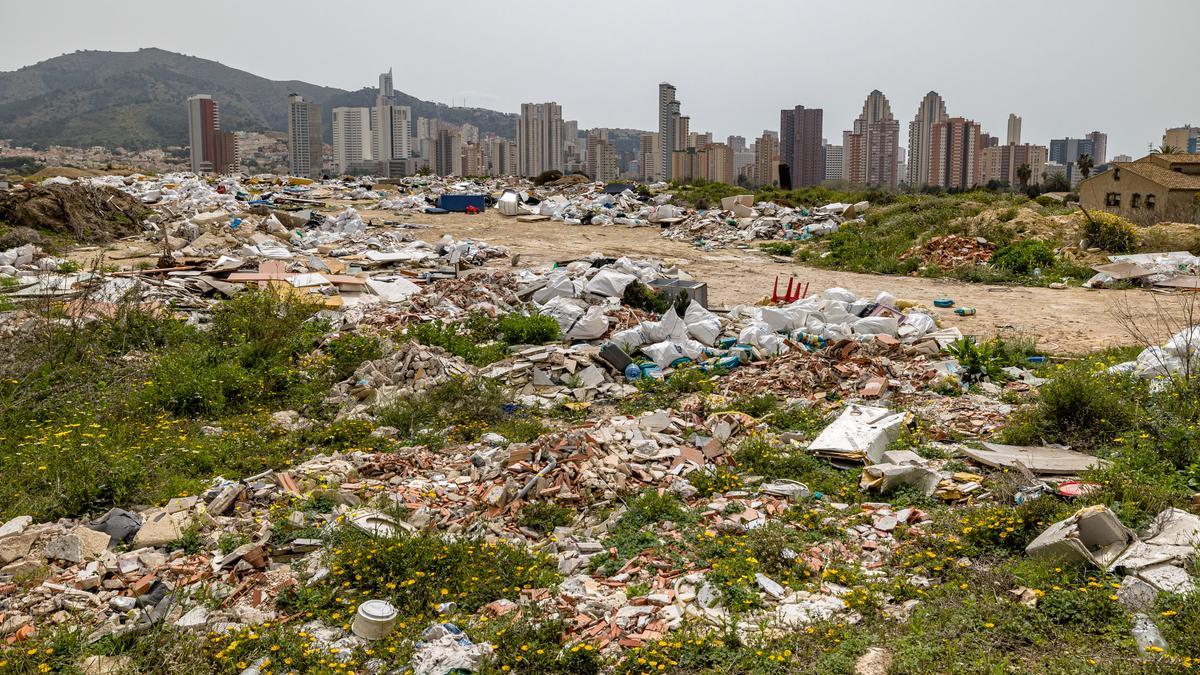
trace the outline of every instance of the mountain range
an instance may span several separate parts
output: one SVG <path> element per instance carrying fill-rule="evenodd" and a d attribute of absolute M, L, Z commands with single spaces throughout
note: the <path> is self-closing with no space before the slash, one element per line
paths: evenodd
<path fill-rule="evenodd" d="M 287 96 L 294 92 L 322 105 L 326 140 L 331 140 L 332 108 L 340 106 L 373 106 L 377 90 L 373 87 L 350 91 L 298 81 L 274 81 L 209 60 L 154 48 L 145 48 L 134 52 L 78 51 L 9 72 L 0 72 L 0 137 L 22 144 L 122 147 L 133 150 L 187 145 L 186 98 L 195 94 L 210 94 L 219 102 L 222 129 L 234 131 L 287 131 Z M 396 91 L 397 104 L 411 106 L 413 117 L 437 118 L 454 123 L 470 123 L 484 132 L 515 138 L 517 115 L 478 108 L 454 107 L 427 101 Z"/>

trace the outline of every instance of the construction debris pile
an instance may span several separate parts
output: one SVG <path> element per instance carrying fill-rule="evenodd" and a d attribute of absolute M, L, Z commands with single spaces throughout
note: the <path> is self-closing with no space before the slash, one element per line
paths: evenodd
<path fill-rule="evenodd" d="M 949 269 L 962 266 L 985 264 L 990 260 L 997 247 L 992 243 L 981 237 L 971 237 L 959 235 L 944 235 L 935 237 L 901 254 L 900 260 L 917 259 L 925 266 L 936 266 L 943 269 Z"/>
<path fill-rule="evenodd" d="M 941 326 L 924 299 L 903 300 L 886 291 L 863 297 L 844 288 L 792 288 L 754 305 L 710 306 L 707 283 L 659 260 L 602 255 L 530 266 L 481 240 L 417 236 L 424 223 L 365 221 L 351 201 L 413 216 L 493 205 L 506 216 L 582 225 L 660 225 L 664 234 L 709 248 L 766 238 L 804 239 L 832 232 L 867 209 L 866 203 L 799 209 L 732 196 L 717 209 L 689 211 L 625 185 L 614 188 L 569 177 L 537 187 L 525 181 L 453 182 L 414 176 L 386 188 L 367 181 L 315 181 L 264 176 L 211 181 L 182 174 L 59 181 L 51 186 L 110 190 L 154 212 L 133 222 L 139 236 L 122 243 L 142 269 L 82 271 L 30 244 L 0 250 L 0 266 L 16 318 L 29 298 L 57 299 L 55 321 L 109 317 L 127 300 L 201 324 L 217 304 L 254 284 L 321 302 L 322 333 L 310 358 L 342 335 L 365 336 L 376 349 L 321 381 L 312 403 L 262 411 L 262 428 L 288 445 L 284 459 L 255 475 L 204 476 L 204 487 L 155 504 L 108 504 L 91 515 L 40 522 L 24 514 L 0 522 L 0 662 L 59 630 L 78 630 L 79 642 L 108 649 L 156 630 L 193 637 L 206 656 L 284 629 L 337 671 L 446 673 L 522 669 L 490 626 L 523 620 L 554 627 L 553 649 L 595 651 L 608 669 L 668 642 L 675 631 L 735 635 L 741 643 L 845 630 L 880 617 L 902 626 L 939 587 L 967 589 L 957 571 L 992 572 L 994 547 L 981 556 L 962 552 L 973 524 L 949 533 L 944 522 L 971 513 L 1005 528 L 989 510 L 1034 503 L 1059 520 L 1010 549 L 1017 555 L 1110 574 L 1121 611 L 1148 613 L 1165 594 L 1194 592 L 1200 518 L 1181 507 L 1166 508 L 1136 534 L 1110 509 L 1084 500 L 1110 462 L 1075 447 L 998 444 L 996 434 L 1045 383 L 1042 357 L 1019 356 L 997 371 L 973 362 L 961 329 Z M 433 576 L 500 547 L 546 562 L 546 583 L 507 586 L 464 608 L 471 593 Z M 1153 379 L 1155 392 L 1200 361 L 1200 327 L 1191 327 L 1109 371 Z M 981 240 L 946 235 L 904 254 L 941 267 L 985 263 L 995 247 Z M 512 319 L 536 320 L 544 332 L 436 346 L 417 327 L 456 330 L 480 321 L 499 326 Z M 425 536 L 437 543 L 416 557 L 430 567 L 370 580 L 367 560 Z M 428 408 L 488 406 L 506 423 L 480 428 L 432 410 L 433 423 L 394 421 L 421 404 Z M 280 665 L 266 646 L 235 669 L 252 675 Z M 77 666 L 90 673 L 125 667 L 124 657 L 93 654 Z M 228 418 L 190 420 L 206 439 L 225 439 Z M 499 401 L 468 393 L 443 406 L 457 383 L 485 383 Z M 435 600 L 406 615 L 397 609 L 420 590 Z M 461 561 L 438 552 L 463 542 L 480 545 Z M 1040 595 L 1022 587 L 1011 601 L 1033 609 Z M 369 554 L 349 556 L 350 536 L 370 542 Z M 331 437 L 362 433 L 341 446 Z"/>

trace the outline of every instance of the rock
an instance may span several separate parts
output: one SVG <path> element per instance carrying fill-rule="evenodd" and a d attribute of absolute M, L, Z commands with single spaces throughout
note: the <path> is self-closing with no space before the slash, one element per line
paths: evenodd
<path fill-rule="evenodd" d="M 855 662 L 855 675 L 887 675 L 893 659 L 893 657 L 890 651 L 881 647 L 871 647 Z"/>
<path fill-rule="evenodd" d="M 16 614 L 5 619 L 0 625 L 0 636 L 5 636 L 16 632 L 26 626 L 31 625 L 33 621 L 33 616 L 21 614 Z"/>
<path fill-rule="evenodd" d="M 762 590 L 775 599 L 781 599 L 786 593 L 783 586 L 761 573 L 756 573 L 755 578 L 757 583 Z"/>
<path fill-rule="evenodd" d="M 6 537 L 0 540 L 0 565 L 6 565 L 27 555 L 32 545 L 37 538 L 37 533 L 31 532 Z"/>
<path fill-rule="evenodd" d="M 95 531 L 85 527 L 77 527 L 69 534 L 58 537 L 50 541 L 46 548 L 45 557 L 54 560 L 61 560 L 72 563 L 77 563 L 96 558 L 106 551 L 111 537 L 104 533 Z"/>
<path fill-rule="evenodd" d="M 174 623 L 176 627 L 184 629 L 202 629 L 206 626 L 208 619 L 208 610 L 202 606 L 196 606 L 185 614 Z"/>
<path fill-rule="evenodd" d="M 1158 590 L 1148 583 L 1134 576 L 1130 575 L 1123 578 L 1117 593 L 1118 601 L 1132 612 L 1144 612 L 1153 606 L 1158 596 Z"/>
<path fill-rule="evenodd" d="M 132 544 L 133 548 L 148 547 L 161 547 L 180 538 L 182 533 L 178 524 L 173 516 L 165 510 L 154 509 L 143 514 L 143 523 L 134 538 Z"/>
<path fill-rule="evenodd" d="M 23 532 L 33 521 L 32 517 L 28 516 L 18 516 L 4 523 L 0 528 L 0 539 L 19 534 Z"/>
<path fill-rule="evenodd" d="M 312 422 L 306 418 L 302 417 L 297 411 L 291 410 L 285 410 L 272 413 L 271 418 L 271 425 L 289 432 L 294 431 L 306 430 L 312 427 Z"/>

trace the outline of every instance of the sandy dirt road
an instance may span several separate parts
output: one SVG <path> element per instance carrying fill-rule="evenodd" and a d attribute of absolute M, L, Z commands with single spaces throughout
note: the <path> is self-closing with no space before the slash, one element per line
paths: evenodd
<path fill-rule="evenodd" d="M 1134 342 L 1113 316 L 1120 306 L 1127 306 L 1140 321 L 1157 325 L 1160 305 L 1165 310 L 1174 309 L 1179 300 L 1145 291 L 1110 291 L 1073 288 L 1058 290 L 1043 288 L 970 284 L 953 280 L 859 274 L 818 269 L 792 263 L 781 263 L 753 249 L 726 248 L 706 253 L 686 242 L 663 239 L 658 228 L 631 228 L 620 226 L 567 226 L 551 221 L 525 223 L 499 215 L 494 210 L 471 216 L 461 214 L 398 216 L 390 212 L 366 211 L 358 208 L 364 219 L 389 220 L 433 225 L 432 229 L 413 232 L 416 237 L 432 242 L 445 232 L 457 238 L 472 237 L 508 247 L 511 253 L 521 255 L 520 266 L 530 266 L 581 257 L 596 252 L 611 256 L 653 257 L 677 263 L 692 276 L 708 283 L 710 304 L 721 306 L 753 302 L 770 293 L 775 276 L 794 276 L 811 284 L 810 293 L 838 285 L 861 295 L 872 295 L 884 289 L 900 298 L 919 301 L 931 306 L 935 297 L 953 297 L 958 305 L 977 308 L 975 317 L 959 317 L 950 310 L 935 310 L 944 326 L 958 325 L 964 333 L 982 336 L 1021 334 L 1035 336 L 1042 348 L 1053 353 L 1070 354 Z"/>

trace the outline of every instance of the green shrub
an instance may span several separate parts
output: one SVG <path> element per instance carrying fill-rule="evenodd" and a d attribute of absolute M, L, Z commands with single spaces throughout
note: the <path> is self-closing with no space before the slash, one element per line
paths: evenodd
<path fill-rule="evenodd" d="M 495 340 L 485 340 L 474 334 L 461 322 L 445 322 L 436 320 L 408 326 L 406 336 L 421 344 L 439 347 L 475 366 L 484 366 L 508 357 L 508 351 L 505 345 Z"/>
<path fill-rule="evenodd" d="M 560 328 L 555 318 L 539 314 L 509 313 L 500 318 L 497 328 L 501 338 L 507 345 L 540 345 L 557 340 Z"/>
<path fill-rule="evenodd" d="M 786 241 L 774 241 L 770 242 L 762 243 L 759 246 L 761 250 L 770 255 L 790 256 L 795 253 L 797 246 L 796 242 Z"/>
<path fill-rule="evenodd" d="M 558 527 L 564 527 L 570 524 L 572 520 L 571 510 L 551 502 L 539 501 L 526 503 L 522 508 L 518 521 L 521 526 L 542 534 L 548 534 Z"/>
<path fill-rule="evenodd" d="M 1129 253 L 1135 249 L 1138 239 L 1137 230 L 1134 225 L 1120 217 L 1106 212 L 1095 211 L 1088 213 L 1082 228 L 1082 235 L 1090 247 L 1097 247 L 1109 252 L 1119 254 Z"/>
<path fill-rule="evenodd" d="M 1092 373 L 1088 362 L 1064 367 L 1057 371 L 1051 381 L 1041 387 L 1037 404 L 1031 409 L 1019 412 L 1003 434 L 1008 442 L 1019 444 L 1036 443 L 1040 440 L 1050 443 L 1063 443 L 1085 450 L 1101 447 L 1138 422 L 1137 400 L 1140 396 L 1138 385 L 1127 378 Z"/>
<path fill-rule="evenodd" d="M 340 380 L 349 377 L 364 362 L 380 358 L 383 354 L 381 341 L 373 336 L 369 336 L 350 333 L 341 335 L 326 343 L 324 349 L 332 359 L 332 367 L 336 378 Z"/>
<path fill-rule="evenodd" d="M 999 341 L 995 340 L 977 343 L 974 337 L 965 337 L 952 342 L 947 348 L 947 352 L 957 359 L 962 370 L 962 378 L 964 382 L 979 382 L 985 380 L 995 381 L 1004 379 L 1002 368 L 1007 365 Z"/>
<path fill-rule="evenodd" d="M 1035 269 L 1047 270 L 1055 263 L 1055 255 L 1053 250 L 1046 242 L 1035 239 L 1029 239 L 1008 244 L 1000 248 L 990 257 L 989 265 L 1019 275 L 1031 275 Z"/>

